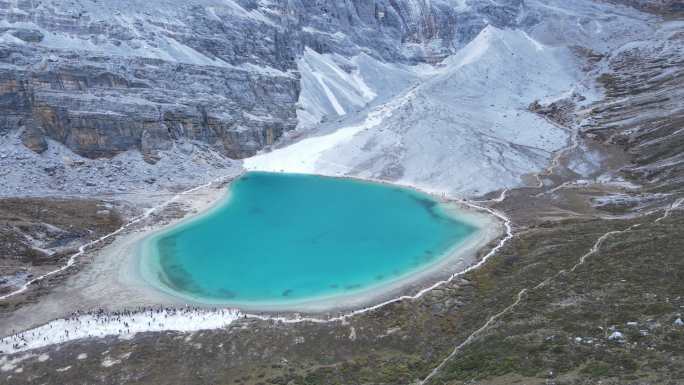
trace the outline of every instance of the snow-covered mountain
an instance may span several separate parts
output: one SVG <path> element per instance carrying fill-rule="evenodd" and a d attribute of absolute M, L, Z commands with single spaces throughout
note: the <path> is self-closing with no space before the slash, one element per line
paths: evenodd
<path fill-rule="evenodd" d="M 304 112 L 323 111 L 337 119 L 296 143 L 244 160 L 245 168 L 252 170 L 279 171 L 353 176 L 391 181 L 441 193 L 474 196 L 505 187 L 521 186 L 524 176 L 541 170 L 549 163 L 554 152 L 568 145 L 571 138 L 570 130 L 548 121 L 529 110 L 530 104 L 537 101 L 543 104 L 564 99 L 580 104 L 589 102 L 597 97 L 594 85 L 587 81 L 586 58 L 578 54 L 577 44 L 596 55 L 648 28 L 636 13 L 622 9 L 623 16 L 610 18 L 592 2 L 574 2 L 570 8 L 546 2 L 523 8 L 518 17 L 523 19 L 532 15 L 552 22 L 543 21 L 519 28 L 499 28 L 488 25 L 470 42 L 435 66 L 403 66 L 371 61 L 359 56 L 351 58 L 351 78 L 337 75 L 345 64 L 333 54 L 320 55 L 316 66 L 307 62 L 298 69 L 304 78 L 315 77 L 319 84 L 333 85 L 313 98 L 309 95 L 313 87 L 304 81 L 300 101 Z M 345 88 L 352 88 L 362 83 L 364 92 L 357 92 L 356 101 L 366 101 L 362 95 L 382 95 L 366 110 L 347 117 L 346 111 L 357 106 L 348 103 L 344 109 L 338 100 L 348 100 Z M 389 91 L 389 84 L 402 89 Z"/>
<path fill-rule="evenodd" d="M 90 168 L 92 158 L 109 158 L 133 151 L 125 159 L 142 159 L 151 164 L 186 153 L 189 145 L 231 158 L 258 156 L 245 161 L 246 168 L 340 174 L 377 178 L 415 185 L 429 190 L 462 194 L 478 194 L 498 187 L 520 185 L 522 176 L 544 167 L 553 152 L 567 143 L 567 132 L 526 111 L 530 103 L 581 94 L 591 98 L 591 85 L 583 82 L 583 60 L 576 52 L 599 54 L 648 30 L 650 17 L 631 8 L 589 0 L 560 1 L 512 0 L 349 0 L 344 2 L 329 0 L 131 0 L 96 2 L 89 0 L 45 0 L 41 2 L 14 0 L 0 2 L 0 132 L 5 151 L 25 159 L 21 170 L 9 172 L 15 182 L 30 172 L 35 183 L 59 186 L 58 191 L 79 187 L 78 177 L 64 177 L 55 183 L 40 164 L 61 167 L 55 154 L 73 151 L 73 157 Z M 33 152 L 13 148 L 15 138 Z M 132 169 L 139 169 L 138 160 L 125 162 Z"/>
<path fill-rule="evenodd" d="M 152 162 L 177 139 L 185 138 L 208 143 L 234 159 L 249 156 L 297 125 L 296 107 L 301 87 L 298 66 L 306 62 L 306 52 L 337 53 L 349 57 L 363 52 L 388 62 L 414 62 L 437 61 L 451 53 L 474 32 L 484 26 L 483 16 L 503 25 L 511 22 L 512 18 L 501 16 L 516 11 L 519 1 L 493 6 L 480 10 L 449 1 L 317 1 L 191 0 L 182 2 L 166 0 L 99 2 L 88 0 L 47 0 L 43 1 L 5 1 L 0 8 L 0 79 L 4 85 L 3 98 L 8 100 L 2 111 L 13 117 L 3 119 L 1 131 L 21 129 L 26 131 L 24 142 L 39 153 L 47 147 L 46 137 L 61 142 L 77 153 L 90 158 L 109 156 L 134 148 L 142 150 Z M 456 23 L 462 15 L 477 15 L 478 22 Z"/>

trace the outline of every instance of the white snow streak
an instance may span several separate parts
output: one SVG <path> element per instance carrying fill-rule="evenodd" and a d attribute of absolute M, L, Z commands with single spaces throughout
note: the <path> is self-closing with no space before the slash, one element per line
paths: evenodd
<path fill-rule="evenodd" d="M 312 73 L 324 91 L 330 103 L 338 115 L 345 115 L 346 112 L 337 99 L 334 94 L 327 85 L 324 79 L 323 75 L 317 72 Z"/>
<path fill-rule="evenodd" d="M 672 211 L 677 209 L 684 204 L 684 198 L 680 198 L 667 207 L 666 208 L 662 216 L 656 219 L 655 221 L 656 223 L 661 221 L 661 220 L 665 219 L 670 215 Z"/>

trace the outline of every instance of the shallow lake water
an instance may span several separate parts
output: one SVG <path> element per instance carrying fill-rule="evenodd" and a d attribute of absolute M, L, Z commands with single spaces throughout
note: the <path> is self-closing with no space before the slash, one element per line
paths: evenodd
<path fill-rule="evenodd" d="M 364 181 L 308 175 L 252 172 L 246 174 L 232 182 L 227 197 L 208 213 L 154 235 L 143 242 L 141 268 L 143 275 L 167 292 L 202 302 L 244 304 L 295 302 L 344 295 L 381 286 L 431 266 L 478 229 L 472 225 L 460 220 L 429 196 L 410 189 Z"/>

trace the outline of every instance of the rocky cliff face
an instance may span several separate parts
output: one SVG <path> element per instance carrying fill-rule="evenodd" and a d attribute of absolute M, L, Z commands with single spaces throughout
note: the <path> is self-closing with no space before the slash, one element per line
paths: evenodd
<path fill-rule="evenodd" d="M 682 15 L 684 15 L 684 4 L 679 0 L 602 0 L 606 2 L 619 5 L 626 5 L 633 7 L 642 11 L 649 12 L 670 18 L 677 19 L 681 19 Z"/>
<path fill-rule="evenodd" d="M 27 1 L 4 3 L 0 15 L 3 43 L 0 49 L 0 81 L 2 93 L 3 130 L 23 129 L 24 144 L 38 152 L 46 148 L 45 136 L 67 145 L 78 154 L 88 157 L 107 157 L 132 148 L 139 148 L 150 161 L 154 161 L 156 152 L 170 147 L 174 140 L 182 137 L 215 145 L 230 157 L 243 157 L 272 142 L 295 124 L 294 106 L 299 92 L 297 74 L 292 72 L 294 48 L 283 44 L 283 29 L 263 21 L 237 17 L 222 17 L 196 5 L 187 5 L 168 14 L 155 15 L 131 2 L 117 2 L 108 9 L 106 5 L 79 3 L 45 2 L 38 5 Z"/>
<path fill-rule="evenodd" d="M 523 17 L 525 7 L 521 0 L 468 5 L 464 0 L 351 0 L 343 2 L 328 0 L 229 1 L 209 0 L 172 1 L 164 0 L 130 0 L 111 2 L 48 0 L 39 2 L 26 0 L 0 0 L 0 134 L 21 130 L 24 145 L 39 153 L 47 148 L 49 138 L 62 143 L 79 155 L 91 158 L 109 157 L 130 149 L 140 149 L 148 162 L 155 163 L 159 152 L 171 148 L 178 139 L 186 139 L 207 143 L 231 158 L 249 157 L 297 125 L 296 108 L 301 87 L 296 62 L 307 46 L 321 53 L 333 52 L 349 57 L 363 52 L 382 60 L 409 63 L 438 61 L 462 46 L 489 23 L 502 27 L 518 23 L 534 22 L 533 18 Z"/>

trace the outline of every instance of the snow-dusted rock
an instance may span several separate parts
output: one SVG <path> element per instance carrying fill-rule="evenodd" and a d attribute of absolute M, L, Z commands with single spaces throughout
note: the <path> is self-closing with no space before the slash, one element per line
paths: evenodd
<path fill-rule="evenodd" d="M 261 150 L 303 141 L 246 162 L 249 169 L 300 171 L 381 179 L 456 195 L 479 195 L 494 189 L 521 185 L 521 177 L 547 166 L 553 151 L 566 145 L 569 133 L 526 110 L 532 101 L 550 102 L 578 93 L 593 97 L 567 47 L 579 45 L 601 53 L 648 30 L 650 17 L 629 8 L 587 0 L 565 1 L 384 0 L 316 1 L 189 0 L 181 3 L 169 0 L 94 2 L 87 0 L 47 0 L 40 2 L 14 2 L 0 10 L 0 96 L 7 102 L 0 106 L 0 137 L 11 138 L 19 131 L 24 145 L 39 153 L 51 153 L 50 146 L 56 142 L 90 159 L 141 151 L 145 162 L 155 164 L 189 141 L 231 158 L 248 157 Z M 10 179 L 19 181 L 26 172 L 11 171 Z M 48 178 L 39 175 L 37 184 Z"/>
<path fill-rule="evenodd" d="M 429 73 L 413 69 L 418 86 L 409 86 L 395 98 L 367 112 L 364 120 L 360 122 L 350 119 L 330 133 L 311 137 L 289 146 L 245 160 L 245 168 L 255 170 L 306 172 L 336 175 L 349 175 L 387 180 L 420 187 L 429 191 L 462 195 L 475 195 L 499 188 L 520 185 L 522 175 L 541 169 L 548 162 L 553 151 L 565 146 L 568 136 L 567 132 L 526 110 L 530 101 L 562 93 L 576 86 L 578 78 L 573 69 L 563 63 L 573 60 L 563 48 L 545 47 L 523 32 L 487 27 L 471 42 L 437 69 Z M 367 84 L 372 84 L 372 78 L 361 70 L 358 75 Z M 403 73 L 396 71 L 397 77 L 403 77 Z"/>
<path fill-rule="evenodd" d="M 622 332 L 615 330 L 608 338 L 608 340 L 619 342 L 623 342 L 625 338 L 624 337 L 623 333 L 620 333 Z"/>

